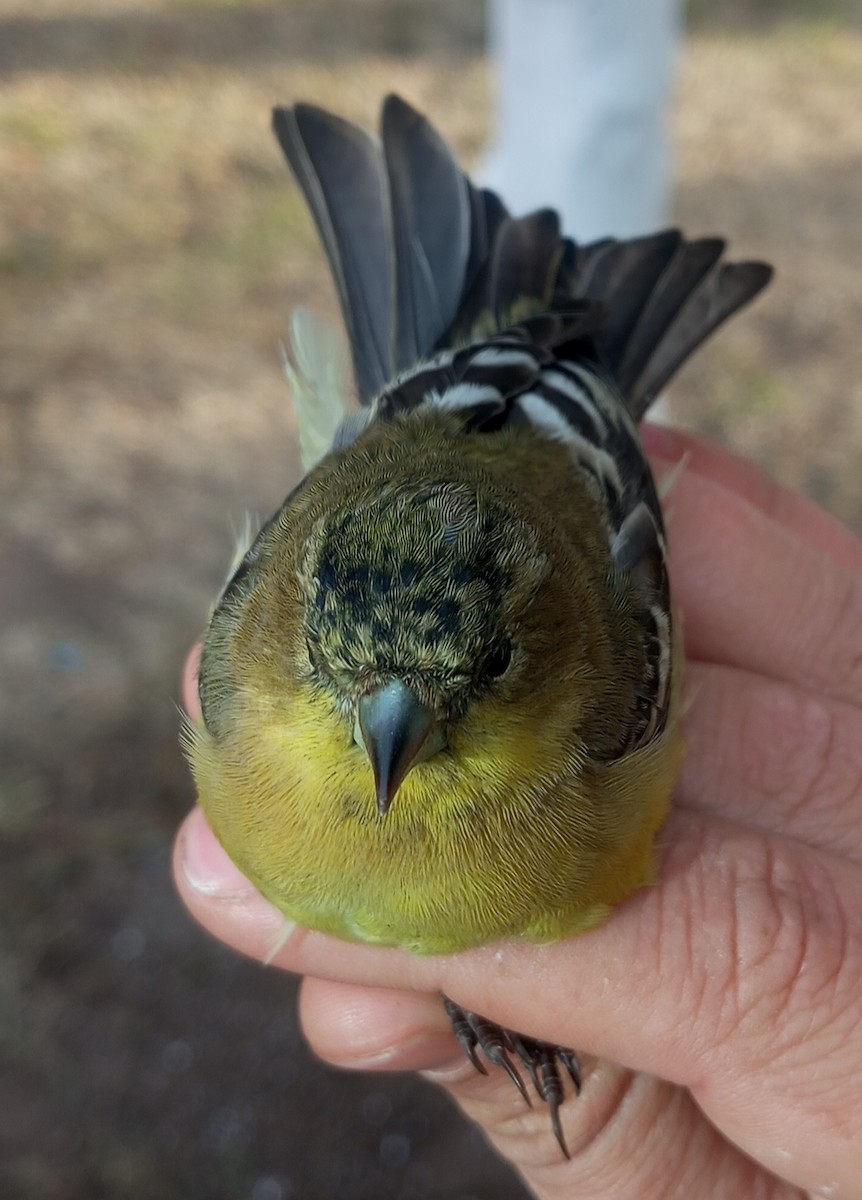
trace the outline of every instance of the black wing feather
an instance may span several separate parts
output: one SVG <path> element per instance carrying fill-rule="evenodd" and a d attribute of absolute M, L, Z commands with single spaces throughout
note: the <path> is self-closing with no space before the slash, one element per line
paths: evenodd
<path fill-rule="evenodd" d="M 474 226 L 476 214 L 471 199 L 471 188 L 449 147 L 428 121 L 397 96 L 389 96 L 384 103 L 381 125 L 383 152 L 388 180 L 395 267 L 394 371 L 409 369 L 436 344 L 451 321 L 462 296 L 474 238 L 482 251 L 483 230 Z"/>
<path fill-rule="evenodd" d="M 757 294 L 772 276 L 766 263 L 722 263 L 724 243 L 717 238 L 688 242 L 675 229 L 624 242 L 609 238 L 583 246 L 561 236 L 558 216 L 549 209 L 512 219 L 495 193 L 474 188 L 445 142 L 426 119 L 400 98 L 390 95 L 383 105 L 381 146 L 352 125 L 306 104 L 275 111 L 275 131 L 314 214 L 334 275 L 350 339 L 360 398 L 367 404 L 418 361 L 452 345 L 458 346 L 544 308 L 569 309 L 574 299 L 588 299 L 604 317 L 595 331 L 568 347 L 567 355 L 599 363 L 609 372 L 637 420 L 694 349 L 728 317 Z"/>
<path fill-rule="evenodd" d="M 275 108 L 273 115 L 274 129 L 284 153 L 305 196 L 327 254 L 346 325 L 360 398 L 367 403 L 392 378 L 391 336 L 394 314 L 392 243 L 386 180 L 379 151 L 373 139 L 357 127 L 314 106 L 299 104 L 292 108 Z"/>
<path fill-rule="evenodd" d="M 682 300 L 676 315 L 649 356 L 638 378 L 631 383 L 626 394 L 630 408 L 636 417 L 640 416 L 696 348 L 724 321 L 756 296 L 771 280 L 774 271 L 768 263 L 753 262 L 721 263 L 708 272 L 693 289 L 686 291 L 686 283 L 673 298 Z"/>

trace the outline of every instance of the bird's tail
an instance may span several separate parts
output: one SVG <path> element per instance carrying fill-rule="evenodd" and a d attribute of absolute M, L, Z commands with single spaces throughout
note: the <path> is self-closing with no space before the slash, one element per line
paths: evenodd
<path fill-rule="evenodd" d="M 610 238 L 583 246 L 561 235 L 558 215 L 550 209 L 513 219 L 495 193 L 475 187 L 459 166 L 451 149 L 426 119 L 399 97 L 390 95 L 383 104 L 379 142 L 354 125 L 306 103 L 274 110 L 274 130 L 313 214 L 330 263 L 345 320 L 360 399 L 367 404 L 399 374 L 447 345 L 465 343 L 540 311 L 595 305 L 590 338 L 598 359 L 613 376 L 637 419 L 685 360 L 716 327 L 755 296 L 770 281 L 771 267 L 759 262 L 728 263 L 723 260 L 724 242 L 718 238 L 688 241 L 675 229 L 624 242 Z"/>

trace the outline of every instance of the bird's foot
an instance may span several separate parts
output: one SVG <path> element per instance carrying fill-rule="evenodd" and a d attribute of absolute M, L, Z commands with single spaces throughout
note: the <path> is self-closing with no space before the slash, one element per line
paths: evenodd
<path fill-rule="evenodd" d="M 565 1093 L 561 1068 L 569 1075 L 576 1093 L 580 1093 L 581 1077 L 577 1056 L 572 1050 L 515 1033 L 457 1005 L 444 996 L 444 1003 L 456 1037 L 474 1068 L 482 1074 L 487 1074 L 486 1066 L 476 1052 L 481 1051 L 487 1061 L 504 1069 L 526 1102 L 531 1105 L 530 1092 L 513 1060 L 513 1054 L 526 1069 L 536 1093 L 549 1107 L 553 1132 L 566 1158 L 570 1158 L 561 1127 L 559 1112 Z"/>

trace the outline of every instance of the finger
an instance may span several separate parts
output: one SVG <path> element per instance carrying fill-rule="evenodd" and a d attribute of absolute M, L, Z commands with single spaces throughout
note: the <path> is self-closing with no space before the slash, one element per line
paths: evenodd
<path fill-rule="evenodd" d="M 856 1078 L 862 1055 L 862 873 L 788 840 L 770 840 L 756 833 L 677 810 L 667 827 L 660 885 L 637 894 L 602 928 L 553 947 L 506 943 L 454 956 L 415 958 L 398 950 L 350 945 L 299 928 L 289 936 L 273 961 L 299 973 L 381 986 L 444 992 L 458 1003 L 520 1032 L 577 1047 L 689 1088 L 711 1121 L 766 1168 L 804 1188 L 856 1187 L 862 1121 L 862 1096 Z M 223 940 L 258 957 L 267 956 L 279 931 L 272 908 L 250 891 L 225 897 L 193 886 L 187 860 L 206 825 L 186 823 L 177 856 L 178 886 L 191 911 Z"/>
<path fill-rule="evenodd" d="M 458 1068 L 467 1061 L 456 1041 L 440 995 L 386 988 L 372 988 L 306 976 L 301 985 L 299 1008 L 303 1029 L 312 1048 L 319 1057 L 335 1066 L 364 1070 L 416 1070 Z"/>
<path fill-rule="evenodd" d="M 749 502 L 766 516 L 846 570 L 862 573 L 862 541 L 838 519 L 798 492 L 783 486 L 754 464 L 705 439 L 689 433 L 645 422 L 640 428 L 647 451 L 665 466 L 684 462 L 684 471 L 712 480 Z"/>
<path fill-rule="evenodd" d="M 684 726 L 687 747 L 677 791 L 678 803 L 790 838 L 862 864 L 862 710 L 785 683 L 773 681 L 738 669 L 692 662 L 686 666 L 686 707 Z"/>
<path fill-rule="evenodd" d="M 202 650 L 202 643 L 198 642 L 191 649 L 184 662 L 181 674 L 181 696 L 183 708 L 192 720 L 198 720 L 201 715 L 201 709 L 198 688 L 199 673 Z"/>
<path fill-rule="evenodd" d="M 832 698 L 854 703 L 862 702 L 862 576 L 848 572 L 747 501 L 710 479 L 684 471 L 674 487 L 669 525 L 670 567 L 675 605 L 682 614 L 687 653 L 691 658 L 738 667 L 817 690 Z"/>
<path fill-rule="evenodd" d="M 376 989 L 306 978 L 301 989 L 300 1012 L 304 1032 L 315 1053 L 337 1066 L 396 1070 L 421 1069 L 450 1093 L 465 1113 L 480 1125 L 502 1155 L 521 1171 L 537 1197 L 615 1197 L 619 1200 L 661 1200 L 682 1195 L 701 1195 L 704 1177 L 721 1184 L 722 1194 L 782 1198 L 796 1195 L 795 1190 L 772 1179 L 732 1147 L 705 1120 L 688 1095 L 673 1086 L 606 1063 L 582 1064 L 584 1083 L 581 1097 L 567 1097 L 560 1115 L 571 1159 L 565 1162 L 549 1132 L 547 1107 L 538 1103 L 529 1108 L 502 1072 L 479 1075 L 456 1046 L 439 996 L 385 989 Z"/>

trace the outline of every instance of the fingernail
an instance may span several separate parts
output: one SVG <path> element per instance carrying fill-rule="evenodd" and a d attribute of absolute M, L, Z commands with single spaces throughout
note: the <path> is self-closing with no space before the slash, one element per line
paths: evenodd
<path fill-rule="evenodd" d="M 181 832 L 181 866 L 186 879 L 191 888 L 204 895 L 228 898 L 238 898 L 252 894 L 255 890 L 252 884 L 232 862 L 211 830 L 201 809 L 196 807 L 186 820 Z"/>
<path fill-rule="evenodd" d="M 447 1079 L 462 1067 L 467 1060 L 462 1057 L 453 1057 L 451 1035 L 432 1031 L 420 1031 L 411 1037 L 403 1039 L 394 1045 L 385 1045 L 375 1049 L 367 1049 L 350 1057 L 342 1056 L 340 1065 L 354 1069 L 366 1070 L 379 1069 L 420 1070 L 430 1078 L 436 1078 L 438 1074 Z"/>
<path fill-rule="evenodd" d="M 481 1080 L 482 1074 L 471 1063 L 465 1054 L 453 1056 L 451 1054 L 438 1066 L 424 1068 L 421 1072 L 422 1076 L 433 1083 L 444 1086 L 450 1086 L 466 1080 Z"/>

